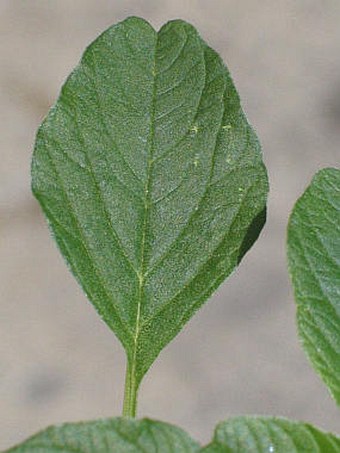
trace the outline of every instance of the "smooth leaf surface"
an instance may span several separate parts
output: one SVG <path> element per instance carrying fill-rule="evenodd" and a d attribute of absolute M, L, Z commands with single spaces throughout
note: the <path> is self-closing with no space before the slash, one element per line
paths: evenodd
<path fill-rule="evenodd" d="M 63 87 L 59 99 L 38 131 L 32 166 L 33 190 L 45 213 L 57 242 L 72 271 L 101 316 L 119 338 L 127 353 L 130 372 L 136 386 L 164 346 L 174 337 L 193 314 L 237 265 L 244 254 L 256 239 L 264 223 L 268 184 L 259 144 L 241 109 L 238 94 L 220 57 L 204 43 L 192 26 L 179 20 L 168 23 L 158 33 L 145 21 L 138 18 L 130 18 L 111 27 L 92 43 Z"/>
<path fill-rule="evenodd" d="M 308 424 L 296 422 L 281 418 L 251 417 L 237 417 L 221 423 L 217 426 L 213 440 L 211 444 L 202 450 L 203 453 L 312 453 L 336 453 L 340 452 L 340 439 L 331 434 L 327 434 Z"/>
<path fill-rule="evenodd" d="M 19 445 L 7 451 L 7 453 L 122 453 L 192 453 L 199 451 L 199 446 L 181 429 L 166 423 L 145 419 L 141 420 L 132 420 L 120 418 L 62 425 L 58 427 L 50 427 Z"/>
<path fill-rule="evenodd" d="M 290 273 L 292 278 L 297 306 L 297 318 L 299 333 L 304 347 L 313 365 L 329 388 L 336 401 L 340 405 L 340 170 L 330 168 L 322 170 L 316 174 L 310 185 L 295 205 L 290 218 L 288 229 L 288 254 Z"/>

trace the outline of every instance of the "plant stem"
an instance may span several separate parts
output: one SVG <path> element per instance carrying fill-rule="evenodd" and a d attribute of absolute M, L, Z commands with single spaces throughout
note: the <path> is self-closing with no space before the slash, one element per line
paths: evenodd
<path fill-rule="evenodd" d="M 124 399 L 123 408 L 123 416 L 126 417 L 132 417 L 132 418 L 136 417 L 137 401 L 138 386 L 136 382 L 135 375 L 135 371 L 134 366 L 130 366 L 129 361 L 127 361 L 126 373 L 125 380 Z"/>

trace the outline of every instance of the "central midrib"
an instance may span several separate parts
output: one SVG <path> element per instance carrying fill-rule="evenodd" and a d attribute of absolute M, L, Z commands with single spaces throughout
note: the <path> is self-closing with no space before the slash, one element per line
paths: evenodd
<path fill-rule="evenodd" d="M 138 273 L 139 283 L 139 288 L 137 302 L 137 308 L 134 339 L 134 347 L 132 361 L 133 374 L 135 374 L 137 347 L 140 330 L 141 309 L 145 274 L 145 246 L 148 223 L 148 219 L 150 203 L 150 190 L 154 148 L 155 125 L 156 97 L 156 64 L 157 54 L 158 34 L 156 34 L 154 60 L 152 72 L 153 78 L 153 86 L 152 90 L 149 138 L 148 142 L 149 144 L 148 156 L 147 175 L 144 190 L 145 197 L 144 206 L 144 214 L 142 230 L 141 251 L 141 257 L 140 272 Z"/>

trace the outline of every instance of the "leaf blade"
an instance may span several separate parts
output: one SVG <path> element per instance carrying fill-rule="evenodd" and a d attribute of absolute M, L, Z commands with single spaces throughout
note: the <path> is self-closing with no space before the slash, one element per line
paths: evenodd
<path fill-rule="evenodd" d="M 32 167 L 33 192 L 42 205 L 60 249 L 74 274 L 103 319 L 116 334 L 126 350 L 129 363 L 138 384 L 161 350 L 180 330 L 197 309 L 237 265 L 257 237 L 263 226 L 268 183 L 259 144 L 241 109 L 239 98 L 225 66 L 217 54 L 204 43 L 193 27 L 182 21 L 173 21 L 165 25 L 158 34 L 142 19 L 130 18 L 104 32 L 86 51 L 80 63 L 65 83 L 59 98 L 38 132 Z"/>
<path fill-rule="evenodd" d="M 241 453 L 245 452 L 252 453 L 317 453 L 321 452 L 336 453 L 340 452 L 340 439 L 332 434 L 325 433 L 306 423 L 292 421 L 287 419 L 274 417 L 253 417 L 246 416 L 232 418 L 224 422 L 219 423 L 216 428 L 213 440 L 208 446 L 202 449 L 202 453 L 218 453 L 223 451 L 225 453 Z"/>
<path fill-rule="evenodd" d="M 316 174 L 309 186 L 297 202 L 293 210 L 289 221 L 287 242 L 289 267 L 292 280 L 297 307 L 297 318 L 299 334 L 304 348 L 313 366 L 326 384 L 338 405 L 340 404 L 340 227 L 340 171 L 336 169 L 323 169 Z"/>
<path fill-rule="evenodd" d="M 5 453 L 60 453 L 108 453 L 112 451 L 126 453 L 146 452 L 151 453 L 199 453 L 242 453 L 246 451 L 250 453 L 317 453 L 321 452 L 336 453 L 340 451 L 340 439 L 332 434 L 324 433 L 311 425 L 281 418 L 269 417 L 235 417 L 217 425 L 212 442 L 202 448 L 188 434 L 178 427 L 163 422 L 147 419 L 135 420 L 123 418 L 116 418 L 100 420 L 90 422 L 70 423 L 50 427 L 33 436 L 22 443 L 9 449 Z"/>
<path fill-rule="evenodd" d="M 135 420 L 120 418 L 109 419 L 90 422 L 70 423 L 54 427 L 50 427 L 35 435 L 21 444 L 9 449 L 6 453 L 61 453 L 109 453 L 113 451 L 120 453 L 138 453 L 142 452 L 155 453 L 161 452 L 170 453 L 174 451 L 181 453 L 194 453 L 199 451 L 199 445 L 185 433 L 182 429 L 166 423 L 147 419 Z"/>

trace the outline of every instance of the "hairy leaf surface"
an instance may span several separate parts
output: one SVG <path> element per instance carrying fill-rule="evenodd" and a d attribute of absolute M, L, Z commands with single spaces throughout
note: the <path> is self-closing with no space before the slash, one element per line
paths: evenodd
<path fill-rule="evenodd" d="M 305 192 L 297 202 L 292 212 L 288 228 L 288 254 L 289 264 L 297 305 L 297 317 L 299 333 L 304 347 L 313 365 L 329 388 L 336 401 L 340 405 L 340 170 L 328 168 L 318 172 Z"/>
<path fill-rule="evenodd" d="M 340 453 L 340 439 L 333 435 L 325 433 L 308 424 L 295 422 L 278 418 L 250 417 L 237 417 L 221 423 L 217 426 L 212 442 L 207 446 L 203 448 L 181 429 L 166 423 L 147 419 L 137 420 L 118 418 L 89 422 L 66 424 L 56 427 L 51 427 L 37 434 L 21 444 L 6 451 L 5 453 L 136 453 L 144 452 L 151 453 L 289 453 Z"/>
<path fill-rule="evenodd" d="M 57 101 L 38 132 L 32 166 L 33 190 L 46 215 L 61 252 L 92 303 L 123 344 L 137 385 L 163 347 L 177 334 L 192 315 L 237 265 L 244 254 L 256 239 L 265 221 L 265 207 L 268 185 L 259 144 L 241 109 L 238 94 L 220 57 L 204 43 L 192 26 L 180 20 L 167 23 L 158 33 L 145 21 L 138 18 L 129 18 L 107 30 L 88 47 L 80 63 L 67 80 Z"/>
<path fill-rule="evenodd" d="M 205 453 L 312 453 L 340 453 L 340 439 L 331 434 L 327 434 L 308 424 L 288 420 L 280 418 L 252 417 L 237 417 L 221 423 L 217 426 L 214 438 L 211 444 L 201 451 Z"/>
<path fill-rule="evenodd" d="M 199 446 L 181 429 L 166 423 L 145 419 L 141 420 L 135 420 L 119 418 L 62 425 L 57 427 L 51 427 L 37 434 L 18 446 L 12 448 L 6 453 L 127 453 L 139 453 L 143 452 L 152 453 L 193 453 L 199 451 Z"/>

